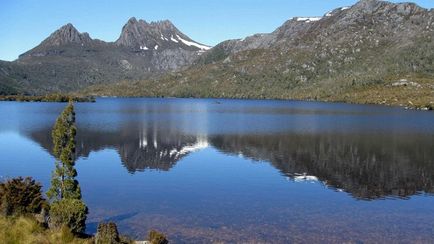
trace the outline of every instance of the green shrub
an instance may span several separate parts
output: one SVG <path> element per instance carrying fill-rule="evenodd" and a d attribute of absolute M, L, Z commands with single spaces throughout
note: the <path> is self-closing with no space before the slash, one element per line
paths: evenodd
<path fill-rule="evenodd" d="M 7 216 L 14 215 L 33 214 L 40 213 L 42 209 L 47 207 L 48 205 L 42 195 L 41 190 L 42 186 L 30 177 L 24 178 L 18 177 L 20 178 L 11 179 L 4 182 L 0 184 L 0 214 Z"/>
<path fill-rule="evenodd" d="M 116 224 L 112 222 L 108 222 L 110 223 L 99 223 L 96 236 L 95 237 L 95 243 L 98 244 L 116 244 L 120 243 L 120 239 Z"/>
<path fill-rule="evenodd" d="M 165 235 L 157 231 L 153 230 L 152 229 L 149 233 L 149 240 L 151 244 L 167 244 L 170 242 L 166 239 Z"/>
<path fill-rule="evenodd" d="M 88 208 L 86 206 L 83 201 L 76 199 L 61 199 L 63 200 L 52 202 L 50 210 L 50 228 L 59 228 L 65 225 L 75 234 L 79 233 L 83 233 L 85 230 L 85 226 L 86 216 L 88 212 Z"/>

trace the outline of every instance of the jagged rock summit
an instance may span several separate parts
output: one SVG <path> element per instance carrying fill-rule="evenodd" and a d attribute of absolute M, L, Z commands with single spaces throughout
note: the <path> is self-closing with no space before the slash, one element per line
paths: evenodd
<path fill-rule="evenodd" d="M 59 46 L 73 43 L 83 45 L 87 44 L 93 41 L 90 37 L 88 33 L 81 33 L 70 23 L 68 23 L 53 33 L 46 39 L 41 43 L 41 46 Z"/>
<path fill-rule="evenodd" d="M 23 54 L 15 62 L 0 62 L 0 88 L 4 87 L 5 93 L 10 93 L 14 90 L 30 90 L 34 93 L 56 92 L 77 90 L 93 84 L 108 83 L 124 80 L 155 78 L 172 71 L 177 71 L 189 66 L 205 51 L 211 48 L 193 40 L 183 33 L 168 20 L 147 23 L 143 20 L 138 20 L 133 17 L 125 24 L 117 41 L 113 42 L 107 42 L 91 38 L 88 33 L 82 33 L 69 23 L 59 28 L 37 46 Z M 15 79 L 20 82 L 10 82 Z"/>
<path fill-rule="evenodd" d="M 134 18 L 129 19 L 122 29 L 121 35 L 115 43 L 120 46 L 124 46 L 136 49 L 144 50 L 148 50 L 152 49 L 155 50 L 169 48 L 179 48 L 194 51 L 211 49 L 210 47 L 194 41 L 180 31 L 168 20 L 154 22 L 148 23 L 143 20 L 138 20 Z"/>
<path fill-rule="evenodd" d="M 169 20 L 158 21 L 149 23 L 144 20 L 138 20 L 132 16 L 123 27 L 119 38 L 114 42 L 106 42 L 98 40 L 93 40 L 87 32 L 81 33 L 70 23 L 63 26 L 54 32 L 36 47 L 20 56 L 20 57 L 33 56 L 44 56 L 53 54 L 60 55 L 62 46 L 75 45 L 85 47 L 93 47 L 97 45 L 102 46 L 111 46 L 111 48 L 122 47 L 127 47 L 134 51 L 148 51 L 146 50 L 163 51 L 169 49 L 180 49 L 188 51 L 206 51 L 212 47 L 200 43 L 193 40 L 183 33 Z"/>
<path fill-rule="evenodd" d="M 23 58 L 31 56 L 46 56 L 54 54 L 58 55 L 59 53 L 55 51 L 64 46 L 68 46 L 72 45 L 79 46 L 88 46 L 97 43 L 98 41 L 92 39 L 87 32 L 81 33 L 70 23 L 68 23 L 52 33 L 49 37 L 42 41 L 39 45 L 25 53 L 21 54 L 19 58 Z"/>

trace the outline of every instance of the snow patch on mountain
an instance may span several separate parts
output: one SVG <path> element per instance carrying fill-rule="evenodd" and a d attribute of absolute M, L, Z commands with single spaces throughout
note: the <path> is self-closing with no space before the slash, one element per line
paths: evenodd
<path fill-rule="evenodd" d="M 171 36 L 171 41 L 175 42 L 176 43 L 180 42 L 176 39 L 172 37 L 174 36 Z"/>
<path fill-rule="evenodd" d="M 296 17 L 295 19 L 296 21 L 307 22 L 311 22 L 318 21 L 323 17 Z"/>
<path fill-rule="evenodd" d="M 200 49 L 205 50 L 209 50 L 211 47 L 199 44 L 198 43 L 189 41 L 182 38 L 178 35 L 176 35 L 177 38 L 186 45 L 189 46 L 194 46 Z"/>
<path fill-rule="evenodd" d="M 342 11 L 352 8 L 350 7 L 342 7 L 328 12 L 324 15 L 327 17 L 330 17 L 334 15 L 337 11 Z"/>

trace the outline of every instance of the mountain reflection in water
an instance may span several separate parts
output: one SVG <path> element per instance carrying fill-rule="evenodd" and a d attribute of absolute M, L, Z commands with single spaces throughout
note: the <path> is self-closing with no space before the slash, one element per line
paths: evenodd
<path fill-rule="evenodd" d="M 228 155 L 241 156 L 257 161 L 263 161 L 267 162 L 280 171 L 282 175 L 291 180 L 298 181 L 310 180 L 319 181 L 331 189 L 348 192 L 355 198 L 367 200 L 391 197 L 405 198 L 420 193 L 434 194 L 434 136 L 418 134 L 344 133 L 309 133 L 249 134 L 218 134 L 208 136 L 204 134 L 195 135 L 184 134 L 180 131 L 158 129 L 155 123 L 144 126 L 137 124 L 129 124 L 119 130 L 103 132 L 86 128 L 78 128 L 77 142 L 77 157 L 88 157 L 91 152 L 111 148 L 117 151 L 125 168 L 131 173 L 148 169 L 168 171 L 184 157 L 194 152 L 211 146 Z M 49 151 L 52 147 L 50 136 L 50 128 L 31 132 L 30 137 Z"/>
<path fill-rule="evenodd" d="M 290 101 L 190 99 L 103 98 L 94 103 L 76 103 L 77 129 L 77 170 L 85 201 L 90 210 L 87 226 L 89 233 L 95 233 L 97 222 L 115 220 L 120 232 L 142 240 L 151 228 L 168 234 L 171 242 L 176 243 L 268 243 L 317 242 L 366 243 L 432 242 L 432 229 L 434 204 L 434 113 L 386 107 Z M 2 102 L 0 108 L 0 177 L 32 176 L 46 187 L 50 185 L 50 175 L 54 166 L 54 159 L 51 155 L 51 128 L 65 104 Z"/>

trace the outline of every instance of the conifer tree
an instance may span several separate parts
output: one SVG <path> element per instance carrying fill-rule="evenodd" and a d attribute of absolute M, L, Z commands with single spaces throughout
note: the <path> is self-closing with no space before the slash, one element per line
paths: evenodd
<path fill-rule="evenodd" d="M 70 101 L 69 103 L 57 119 L 52 131 L 53 149 L 53 153 L 56 159 L 55 165 L 55 169 L 52 174 L 51 187 L 47 193 L 47 196 L 53 201 L 57 201 L 63 199 L 81 199 L 81 190 L 76 179 L 77 173 L 75 169 L 75 138 L 76 134 L 74 104 Z"/>
<path fill-rule="evenodd" d="M 76 134 L 74 106 L 71 100 L 57 119 L 52 131 L 53 147 L 53 153 L 56 159 L 55 165 L 55 169 L 52 174 L 51 187 L 47 193 L 47 195 L 52 202 L 49 212 L 50 218 L 49 224 L 50 228 L 59 228 L 65 225 L 69 227 L 73 233 L 83 233 L 86 227 L 85 223 L 89 209 L 81 199 L 81 190 L 78 182 L 76 179 L 77 173 L 75 169 L 75 153 L 76 143 L 75 138 Z"/>

